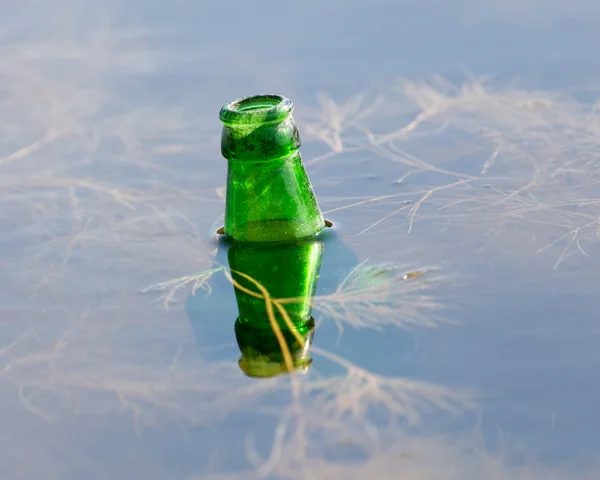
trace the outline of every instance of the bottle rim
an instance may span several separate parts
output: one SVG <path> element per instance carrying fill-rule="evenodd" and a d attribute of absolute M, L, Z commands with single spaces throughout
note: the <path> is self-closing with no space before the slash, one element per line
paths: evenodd
<path fill-rule="evenodd" d="M 239 98 L 227 104 L 222 107 L 219 115 L 220 119 L 224 124 L 233 125 L 263 124 L 282 120 L 290 114 L 293 110 L 293 104 L 291 100 L 284 96 L 276 94 L 259 94 Z"/>

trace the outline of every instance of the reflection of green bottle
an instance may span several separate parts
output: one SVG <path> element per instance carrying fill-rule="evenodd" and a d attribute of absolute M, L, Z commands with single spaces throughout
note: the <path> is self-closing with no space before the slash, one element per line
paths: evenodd
<path fill-rule="evenodd" d="M 237 244 L 228 249 L 228 260 L 234 285 L 239 314 L 235 326 L 236 337 L 242 356 L 239 365 L 248 376 L 272 376 L 287 371 L 281 342 L 290 353 L 294 369 L 304 369 L 310 364 L 309 350 L 314 332 L 315 321 L 312 317 L 312 300 L 317 284 L 323 251 L 323 245 L 321 241 L 312 240 L 292 243 Z"/>
<path fill-rule="evenodd" d="M 322 242 L 313 240 L 294 243 L 266 244 L 241 244 L 232 246 L 228 252 L 228 261 L 232 277 L 236 283 L 235 293 L 241 320 L 250 323 L 270 326 L 268 315 L 268 304 L 263 297 L 262 287 L 275 304 L 271 306 L 274 317 L 282 328 L 289 327 L 281 310 L 284 309 L 294 327 L 302 326 L 311 316 L 312 302 L 317 283 L 323 250 Z"/>
<path fill-rule="evenodd" d="M 238 364 L 243 372 L 249 377 L 262 378 L 272 377 L 284 373 L 289 373 L 279 340 L 272 330 L 259 327 L 242 321 L 238 318 L 235 323 L 235 335 L 241 354 Z M 290 354 L 294 371 L 301 373 L 306 372 L 312 363 L 310 353 L 315 327 L 312 317 L 304 326 L 296 330 L 282 329 L 283 342 Z"/>
<path fill-rule="evenodd" d="M 222 133 L 221 152 L 228 161 L 227 189 L 224 233 L 237 242 L 287 241 L 313 236 L 326 226 L 299 153 L 300 139 L 297 127 L 292 116 L 293 104 L 289 99 L 278 95 L 257 95 L 236 100 L 224 106 L 220 112 L 220 118 L 224 125 Z"/>

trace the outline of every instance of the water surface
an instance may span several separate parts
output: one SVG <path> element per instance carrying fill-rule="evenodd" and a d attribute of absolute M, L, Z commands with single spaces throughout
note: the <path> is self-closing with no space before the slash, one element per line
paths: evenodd
<path fill-rule="evenodd" d="M 598 257 L 598 162 L 600 66 L 597 59 L 599 5 L 594 2 L 475 2 L 305 1 L 292 6 L 265 0 L 250 3 L 230 2 L 56 2 L 52 5 L 5 1 L 0 27 L 0 246 L 4 267 L 0 276 L 0 393 L 2 421 L 0 468 L 4 478 L 290 479 L 375 478 L 464 479 L 597 478 L 599 471 L 598 369 L 600 362 L 597 285 Z M 304 160 L 326 218 L 334 222 L 340 243 L 326 242 L 322 275 L 342 269 L 317 291 L 313 312 L 317 325 L 311 353 L 314 363 L 305 375 L 258 380 L 243 375 L 233 327 L 238 313 L 232 287 L 223 273 L 202 274 L 216 265 L 216 229 L 222 225 L 226 165 L 219 152 L 219 107 L 237 97 L 260 92 L 283 93 L 295 102 Z M 338 290 L 343 269 L 352 274 Z"/>

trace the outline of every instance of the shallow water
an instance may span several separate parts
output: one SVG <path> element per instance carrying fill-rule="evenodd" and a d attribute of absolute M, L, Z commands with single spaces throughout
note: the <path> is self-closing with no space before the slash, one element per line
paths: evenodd
<path fill-rule="evenodd" d="M 475 2 L 304 1 L 292 6 L 265 0 L 254 2 L 55 2 L 52 6 L 6 1 L 0 21 L 0 245 L 4 267 L 0 274 L 0 397 L 2 422 L 0 469 L 3 478 L 290 479 L 375 478 L 464 479 L 597 478 L 599 471 L 598 369 L 600 362 L 597 285 L 600 170 L 598 160 L 600 67 L 596 59 L 600 7 L 593 2 Z M 214 272 L 218 246 L 215 232 L 222 224 L 226 164 L 219 154 L 221 105 L 238 96 L 272 91 L 292 98 L 303 142 L 302 155 L 325 217 L 334 223 L 339 240 L 327 240 L 312 314 L 317 324 L 311 351 L 312 365 L 303 376 L 250 379 L 240 369 L 234 326 L 238 311 L 233 288 L 222 271 Z"/>

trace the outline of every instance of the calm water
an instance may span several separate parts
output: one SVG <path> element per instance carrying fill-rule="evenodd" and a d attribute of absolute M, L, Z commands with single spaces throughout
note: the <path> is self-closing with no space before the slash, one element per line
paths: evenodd
<path fill-rule="evenodd" d="M 600 301 L 595 293 L 600 265 L 600 122 L 599 3 L 591 1 L 557 1 L 305 1 L 287 5 L 274 1 L 78 2 L 61 0 L 53 3 L 3 1 L 0 23 L 0 249 L 2 253 L 0 347 L 0 473 L 6 479 L 398 479 L 591 479 L 600 476 L 600 368 Z M 211 273 L 218 245 L 214 233 L 222 222 L 226 162 L 220 157 L 219 107 L 238 96 L 273 91 L 291 97 L 303 141 L 302 154 L 325 216 L 335 223 L 339 239 L 326 241 L 320 282 L 313 313 L 318 325 L 311 351 L 312 365 L 305 375 L 257 380 L 243 375 L 234 329 L 238 306 L 224 272 Z M 426 274 L 405 279 L 414 270 Z"/>

